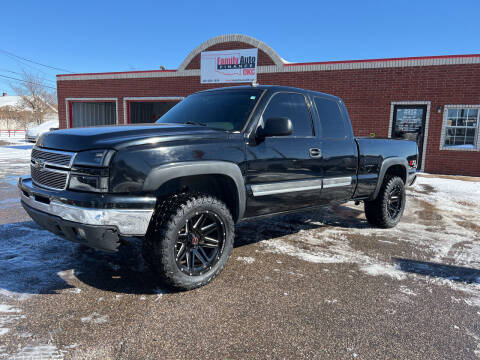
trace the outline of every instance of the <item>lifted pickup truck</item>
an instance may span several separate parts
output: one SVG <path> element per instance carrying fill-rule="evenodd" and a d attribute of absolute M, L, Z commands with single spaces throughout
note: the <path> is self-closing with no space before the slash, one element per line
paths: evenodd
<path fill-rule="evenodd" d="M 235 223 L 264 216 L 353 201 L 363 201 L 368 222 L 374 226 L 385 228 L 394 227 L 401 218 L 406 201 L 405 187 L 415 181 L 418 150 L 415 142 L 399 140 L 354 138 L 347 109 L 340 98 L 327 94 L 282 86 L 240 86 L 198 92 L 183 100 L 153 124 L 96 127 L 60 130 L 42 135 L 31 152 L 31 176 L 18 179 L 22 205 L 31 217 L 43 227 L 70 240 L 108 251 L 116 251 L 125 237 L 143 237 L 143 256 L 166 283 L 180 289 L 190 289 L 206 284 L 221 272 L 232 250 Z"/>

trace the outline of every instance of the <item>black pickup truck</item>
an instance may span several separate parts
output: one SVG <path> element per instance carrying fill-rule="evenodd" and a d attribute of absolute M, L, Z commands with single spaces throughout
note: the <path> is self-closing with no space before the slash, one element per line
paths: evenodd
<path fill-rule="evenodd" d="M 206 284 L 221 272 L 232 251 L 235 223 L 261 217 L 351 201 L 364 202 L 366 218 L 371 225 L 384 228 L 394 227 L 401 218 L 406 201 L 405 187 L 415 181 L 418 150 L 415 142 L 399 140 L 354 138 L 347 109 L 340 98 L 327 94 L 282 86 L 240 86 L 199 92 L 187 97 L 153 124 L 96 127 L 60 130 L 41 135 L 32 151 L 30 177 L 19 178 L 19 185 L 22 205 L 31 217 L 43 227 L 70 240 L 108 251 L 115 251 L 127 237 L 143 237 L 143 256 L 166 283 L 180 289 L 190 289 Z"/>

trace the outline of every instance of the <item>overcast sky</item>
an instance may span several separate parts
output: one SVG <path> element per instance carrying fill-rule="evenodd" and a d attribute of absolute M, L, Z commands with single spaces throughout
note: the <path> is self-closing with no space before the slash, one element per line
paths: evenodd
<path fill-rule="evenodd" d="M 264 41 L 288 61 L 300 62 L 398 57 L 480 53 L 480 28 L 479 24 L 480 0 L 461 0 L 374 1 L 363 0 L 351 1 L 231 1 L 38 1 L 6 1 L 1 4 L 0 65 L 0 91 L 12 92 L 5 76 L 17 78 L 23 69 L 35 72 L 47 79 L 47 84 L 55 87 L 55 74 L 67 72 L 37 65 L 15 58 L 12 54 L 54 67 L 78 73 L 158 69 L 160 65 L 173 69 L 177 68 L 190 51 L 201 43 L 214 36 L 231 33 L 247 34 Z"/>

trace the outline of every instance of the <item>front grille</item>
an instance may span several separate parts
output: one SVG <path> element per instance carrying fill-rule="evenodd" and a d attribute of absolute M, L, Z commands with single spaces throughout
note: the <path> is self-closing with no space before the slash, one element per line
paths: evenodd
<path fill-rule="evenodd" d="M 32 151 L 31 162 L 31 175 L 34 183 L 39 186 L 59 190 L 63 190 L 66 188 L 71 166 L 75 153 L 44 149 L 36 147 L 34 147 Z"/>
<path fill-rule="evenodd" d="M 59 190 L 65 190 L 68 177 L 68 171 L 56 171 L 46 168 L 36 168 L 33 166 L 31 166 L 31 173 L 32 179 L 34 183 L 40 186 L 46 187 Z"/>
<path fill-rule="evenodd" d="M 70 153 L 48 150 L 42 150 L 35 148 L 32 151 L 32 160 L 39 160 L 49 165 L 63 167 L 70 167 L 72 158 L 74 154 Z"/>

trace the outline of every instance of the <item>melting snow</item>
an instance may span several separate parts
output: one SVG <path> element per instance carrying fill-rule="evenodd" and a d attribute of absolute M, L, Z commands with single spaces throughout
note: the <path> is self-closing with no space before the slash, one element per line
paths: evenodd
<path fill-rule="evenodd" d="M 22 310 L 14 307 L 10 305 L 4 304 L 0 304 L 0 313 L 18 313 L 22 312 Z"/>
<path fill-rule="evenodd" d="M 243 262 L 247 264 L 252 264 L 255 260 L 254 258 L 250 257 L 237 257 L 236 260 L 239 261 Z"/>
<path fill-rule="evenodd" d="M 363 223 L 350 223 L 348 219 L 339 219 L 330 213 L 325 216 L 325 222 L 306 218 L 312 224 L 317 226 L 314 230 L 304 229 L 304 222 L 291 222 L 284 233 L 289 234 L 292 225 L 295 236 L 286 235 L 259 242 L 267 251 L 293 256 L 305 261 L 324 264 L 347 263 L 357 264 L 363 273 L 373 276 L 386 276 L 401 281 L 408 277 L 422 280 L 441 286 L 447 286 L 471 296 L 466 302 L 473 306 L 480 306 L 480 269 L 480 253 L 479 230 L 478 222 L 480 211 L 480 182 L 468 181 L 460 179 L 439 178 L 427 175 L 419 177 L 414 187 L 407 190 L 407 205 L 403 220 L 393 229 L 374 229 Z M 357 249 L 352 242 L 355 237 L 390 245 L 405 243 L 417 248 L 420 252 L 412 254 L 411 258 L 426 256 L 422 253 L 429 254 L 424 263 L 413 260 L 407 269 L 397 264 L 390 263 L 389 259 L 382 260 L 378 254 L 373 255 Z M 278 228 L 286 228 L 284 218 L 269 220 L 260 224 L 260 231 Z M 451 268 L 454 263 L 452 272 L 457 272 L 461 275 L 444 276 L 443 264 Z M 415 295 L 406 288 L 401 288 L 401 292 L 408 295 Z M 356 209 L 351 205 L 347 205 L 351 210 Z M 435 264 L 439 264 L 437 269 L 433 268 Z"/>
<path fill-rule="evenodd" d="M 45 345 L 31 345 L 23 347 L 18 353 L 12 355 L 7 359 L 11 359 L 40 360 L 44 359 L 53 360 L 60 360 L 64 359 L 63 352 L 57 349 L 55 345 L 47 344 Z"/>
<path fill-rule="evenodd" d="M 83 322 L 92 322 L 96 324 L 100 324 L 105 323 L 108 321 L 109 317 L 108 315 L 101 315 L 95 312 L 90 315 L 85 317 L 82 317 L 81 320 Z"/>

